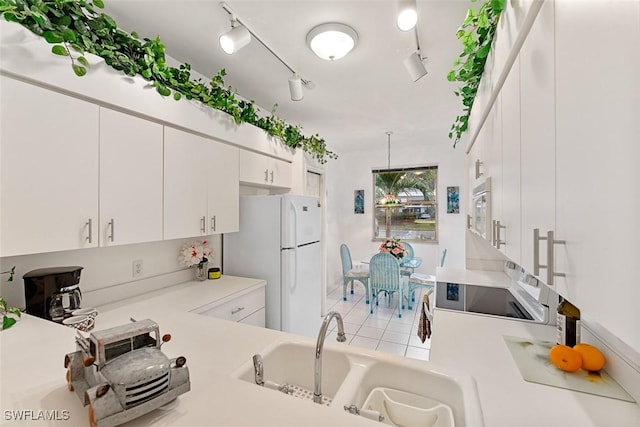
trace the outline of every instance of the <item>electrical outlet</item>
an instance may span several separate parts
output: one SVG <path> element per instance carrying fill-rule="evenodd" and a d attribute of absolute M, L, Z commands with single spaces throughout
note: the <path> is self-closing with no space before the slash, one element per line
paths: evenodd
<path fill-rule="evenodd" d="M 134 260 L 132 263 L 132 276 L 135 278 L 144 276 L 143 275 L 143 260 Z"/>

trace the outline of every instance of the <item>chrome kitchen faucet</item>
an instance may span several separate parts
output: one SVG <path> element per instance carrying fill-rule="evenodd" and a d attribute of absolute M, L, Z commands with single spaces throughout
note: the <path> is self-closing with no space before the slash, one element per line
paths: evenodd
<path fill-rule="evenodd" d="M 322 374 L 322 353 L 327 330 L 331 320 L 335 317 L 338 324 L 338 333 L 336 338 L 338 342 L 346 342 L 346 337 L 344 331 L 343 320 L 339 312 L 332 311 L 327 314 L 324 319 L 321 326 L 317 340 L 315 352 L 314 379 L 314 392 L 313 401 L 316 403 L 322 404 L 321 380 Z"/>

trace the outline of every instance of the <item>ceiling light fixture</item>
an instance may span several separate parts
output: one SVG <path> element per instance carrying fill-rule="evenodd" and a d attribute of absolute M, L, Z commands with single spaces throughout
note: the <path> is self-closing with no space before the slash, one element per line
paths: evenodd
<path fill-rule="evenodd" d="M 358 35 L 354 29 L 344 24 L 338 23 L 325 23 L 317 26 L 310 30 L 306 38 L 307 43 L 313 52 L 322 59 L 334 61 L 345 56 L 356 46 L 358 39 Z"/>
<path fill-rule="evenodd" d="M 417 81 L 428 73 L 425 66 L 423 61 L 427 58 L 421 56 L 420 45 L 418 34 L 418 28 L 417 26 L 414 28 L 417 48 L 411 55 L 404 60 L 404 65 L 412 79 L 415 83 Z"/>
<path fill-rule="evenodd" d="M 246 45 L 251 41 L 251 35 L 247 28 L 244 25 L 238 24 L 237 20 L 233 19 L 231 20 L 232 29 L 220 36 L 219 41 L 221 47 L 226 54 L 233 54 Z"/>
<path fill-rule="evenodd" d="M 272 49 L 245 24 L 225 2 L 221 2 L 220 6 L 229 14 L 233 29 L 220 37 L 220 46 L 226 53 L 231 54 L 235 52 L 246 45 L 254 38 L 269 52 L 293 74 L 289 79 L 289 84 L 290 96 L 293 101 L 298 101 L 303 99 L 304 94 L 302 88 L 312 89 L 316 86 L 313 82 L 304 79 Z"/>
<path fill-rule="evenodd" d="M 416 0 L 399 0 L 397 4 L 397 24 L 398 28 L 402 31 L 409 31 L 415 27 L 417 23 L 418 18 Z"/>

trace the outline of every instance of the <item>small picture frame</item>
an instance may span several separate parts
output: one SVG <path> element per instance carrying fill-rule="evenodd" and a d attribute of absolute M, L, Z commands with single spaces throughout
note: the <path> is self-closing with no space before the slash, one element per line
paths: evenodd
<path fill-rule="evenodd" d="M 354 214 L 363 214 L 365 213 L 364 202 L 364 190 L 354 190 Z"/>
<path fill-rule="evenodd" d="M 447 188 L 447 213 L 459 213 L 459 186 L 452 186 Z"/>

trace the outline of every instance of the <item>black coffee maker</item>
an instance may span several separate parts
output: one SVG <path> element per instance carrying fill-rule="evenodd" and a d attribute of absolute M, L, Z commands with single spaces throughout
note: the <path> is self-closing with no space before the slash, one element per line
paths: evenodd
<path fill-rule="evenodd" d="M 25 295 L 26 313 L 49 320 L 60 322 L 66 317 L 70 316 L 72 311 L 80 308 L 82 295 L 79 286 L 80 275 L 83 267 L 75 266 L 67 266 L 63 267 L 53 267 L 33 270 L 23 275 Z"/>

